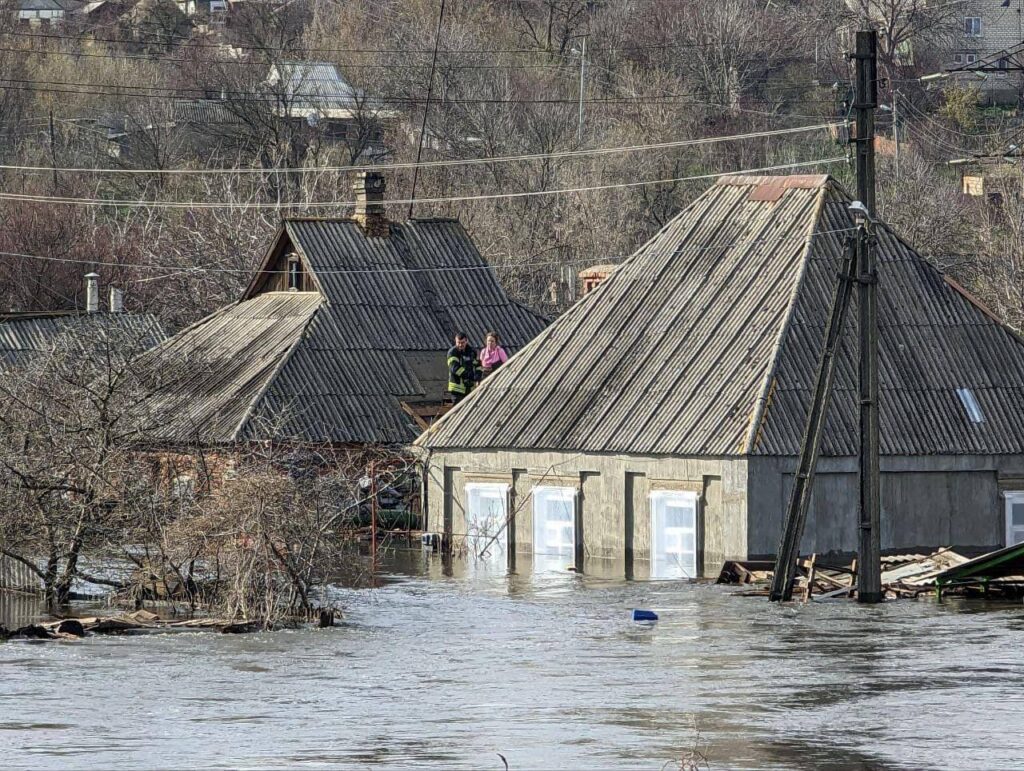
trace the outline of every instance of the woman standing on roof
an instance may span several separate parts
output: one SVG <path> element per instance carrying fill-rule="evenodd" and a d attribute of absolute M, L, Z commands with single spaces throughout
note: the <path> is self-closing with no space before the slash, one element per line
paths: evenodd
<path fill-rule="evenodd" d="M 507 361 L 508 357 L 506 353 L 500 345 L 498 334 L 493 331 L 486 333 L 485 346 L 479 353 L 479 358 L 484 378 Z"/>

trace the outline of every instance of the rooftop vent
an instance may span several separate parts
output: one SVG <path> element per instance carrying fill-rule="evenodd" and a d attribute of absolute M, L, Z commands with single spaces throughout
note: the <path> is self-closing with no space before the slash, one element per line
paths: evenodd
<path fill-rule="evenodd" d="M 98 283 L 99 275 L 93 271 L 85 275 L 86 285 L 86 309 L 87 313 L 97 313 L 99 310 L 99 294 Z"/>
<path fill-rule="evenodd" d="M 368 237 L 385 237 L 389 235 L 390 229 L 385 212 L 384 199 L 386 188 L 386 181 L 383 175 L 377 172 L 360 172 L 354 185 L 355 199 L 354 219 L 359 223 Z"/>
<path fill-rule="evenodd" d="M 973 392 L 970 388 L 957 388 L 956 392 L 971 422 L 977 424 L 984 422 L 984 416 L 980 406 Z"/>

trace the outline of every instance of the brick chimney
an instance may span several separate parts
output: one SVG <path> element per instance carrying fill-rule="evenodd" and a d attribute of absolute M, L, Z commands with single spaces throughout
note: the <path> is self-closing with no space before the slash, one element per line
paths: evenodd
<path fill-rule="evenodd" d="M 367 237 L 387 237 L 391 231 L 385 212 L 384 197 L 386 186 L 386 181 L 382 173 L 367 171 L 358 174 L 354 187 L 356 205 L 353 217 L 359 223 Z"/>
<path fill-rule="evenodd" d="M 582 294 L 587 294 L 603 282 L 617 266 L 614 264 L 599 264 L 583 270 L 578 274 L 582 284 Z"/>

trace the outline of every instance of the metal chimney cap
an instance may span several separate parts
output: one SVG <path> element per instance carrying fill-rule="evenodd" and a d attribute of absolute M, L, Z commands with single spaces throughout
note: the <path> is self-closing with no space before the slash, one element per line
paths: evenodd
<path fill-rule="evenodd" d="M 90 279 L 94 278 L 98 279 L 100 277 L 98 273 L 92 272 L 85 274 L 85 278 L 89 278 Z"/>

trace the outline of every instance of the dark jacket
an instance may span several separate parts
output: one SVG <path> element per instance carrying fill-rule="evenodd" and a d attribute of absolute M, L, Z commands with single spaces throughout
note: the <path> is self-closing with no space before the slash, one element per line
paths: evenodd
<path fill-rule="evenodd" d="M 460 351 L 454 346 L 448 351 L 447 360 L 449 374 L 448 391 L 455 394 L 467 395 L 482 378 L 482 373 L 478 357 L 473 347 L 467 345 L 464 351 Z"/>

